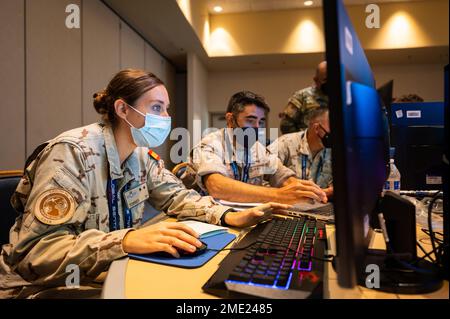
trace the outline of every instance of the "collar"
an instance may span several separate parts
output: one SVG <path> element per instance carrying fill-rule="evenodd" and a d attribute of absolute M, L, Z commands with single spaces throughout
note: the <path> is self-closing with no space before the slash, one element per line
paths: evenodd
<path fill-rule="evenodd" d="M 312 155 L 307 138 L 307 133 L 308 129 L 305 130 L 300 132 L 299 131 L 300 138 L 300 142 L 299 146 L 298 151 L 299 154 L 306 155 L 310 158 L 312 158 Z"/>
<path fill-rule="evenodd" d="M 239 151 L 239 154 L 233 145 L 232 128 L 223 128 L 222 130 L 223 138 L 224 160 L 230 163 L 237 160 L 238 164 L 243 163 L 244 153 Z M 261 143 L 257 142 L 252 147 L 250 150 L 250 164 L 254 164 L 263 157 L 266 153 L 266 149 Z"/>
<path fill-rule="evenodd" d="M 103 133 L 105 142 L 105 146 L 107 158 L 109 165 L 109 173 L 112 180 L 124 177 L 123 176 L 123 173 L 121 168 L 119 155 L 116 143 L 111 125 L 106 125 L 103 129 Z"/>

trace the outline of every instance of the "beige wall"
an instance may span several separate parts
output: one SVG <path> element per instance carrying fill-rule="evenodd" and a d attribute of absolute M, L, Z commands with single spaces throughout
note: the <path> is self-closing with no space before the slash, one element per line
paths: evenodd
<path fill-rule="evenodd" d="M 208 79 L 208 106 L 209 112 L 224 112 L 232 94 L 245 89 L 264 95 L 271 108 L 268 123 L 269 127 L 279 127 L 278 113 L 282 111 L 292 93 L 313 83 L 312 78 L 314 74 L 314 69 L 293 69 L 291 70 L 271 70 L 228 72 L 210 72 Z M 444 88 L 443 77 L 443 65 L 433 64 L 429 65 L 386 65 L 372 66 L 378 86 L 394 78 L 394 97 L 410 93 L 417 93 L 427 101 L 442 101 Z"/>
<path fill-rule="evenodd" d="M 311 8 L 313 9 L 290 10 L 263 12 L 253 12 L 210 15 L 210 37 L 207 50 L 210 56 L 256 55 L 262 54 L 297 53 L 324 52 L 323 21 L 322 8 Z M 388 3 L 380 4 L 381 22 L 381 29 L 368 29 L 365 24 L 367 14 L 363 5 L 347 6 L 348 13 L 364 49 L 386 49 L 448 46 L 449 40 L 448 30 L 449 26 L 449 2 L 445 0 L 428 0 L 424 1 L 401 3 Z"/>
<path fill-rule="evenodd" d="M 0 93 L 2 97 L 2 102 L 0 106 L 0 169 L 10 168 L 21 168 L 23 164 L 17 165 L 17 159 L 23 159 L 26 153 L 25 146 L 25 55 L 24 35 L 25 33 L 24 12 L 24 1 L 0 0 L 0 43 L 1 47 L 0 52 Z"/>
<path fill-rule="evenodd" d="M 92 106 L 92 94 L 105 87 L 114 74 L 121 68 L 132 67 L 149 69 L 166 82 L 171 99 L 175 100 L 175 69 L 133 30 L 99 0 L 28 0 L 22 1 L 0 0 L 0 41 L 2 48 L 0 52 L 0 94 L 2 98 L 0 124 L 0 170 L 22 168 L 26 157 L 39 144 L 66 130 L 91 123 L 99 119 Z M 68 4 L 79 4 L 81 12 L 81 29 L 68 29 L 65 25 L 67 14 L 64 10 Z M 168 159 L 168 148 L 158 149 L 163 158 Z M 172 114 L 177 110 L 172 103 Z"/>
<path fill-rule="evenodd" d="M 207 69 L 195 54 L 188 54 L 187 69 L 187 127 L 191 136 L 191 145 L 195 145 L 200 141 L 202 132 L 209 126 L 208 99 L 209 83 L 209 74 Z"/>

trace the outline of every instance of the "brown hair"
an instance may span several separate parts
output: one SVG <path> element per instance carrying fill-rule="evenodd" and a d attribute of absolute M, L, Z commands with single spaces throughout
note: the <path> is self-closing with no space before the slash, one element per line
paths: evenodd
<path fill-rule="evenodd" d="M 242 112 L 246 106 L 254 104 L 258 107 L 263 108 L 266 113 L 270 112 L 270 109 L 263 96 L 254 93 L 250 91 L 241 91 L 236 93 L 230 98 L 227 109 L 226 113 L 232 113 L 236 115 Z"/>
<path fill-rule="evenodd" d="M 94 100 L 93 104 L 96 111 L 102 115 L 102 119 L 115 126 L 117 119 L 115 111 L 114 104 L 117 99 L 123 99 L 127 104 L 132 105 L 145 93 L 158 86 L 164 84 L 157 76 L 152 73 L 141 70 L 131 69 L 125 69 L 115 75 L 106 88 L 94 94 Z"/>

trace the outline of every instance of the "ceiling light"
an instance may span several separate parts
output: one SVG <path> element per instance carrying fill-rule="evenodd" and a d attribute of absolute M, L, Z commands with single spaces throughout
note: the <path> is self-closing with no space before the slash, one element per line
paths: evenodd
<path fill-rule="evenodd" d="M 305 1 L 304 4 L 305 6 L 309 6 L 313 5 L 313 1 Z"/>
<path fill-rule="evenodd" d="M 223 11 L 223 7 L 222 7 L 218 5 L 216 6 L 214 6 L 213 10 L 215 11 L 213 12 L 219 13 Z"/>

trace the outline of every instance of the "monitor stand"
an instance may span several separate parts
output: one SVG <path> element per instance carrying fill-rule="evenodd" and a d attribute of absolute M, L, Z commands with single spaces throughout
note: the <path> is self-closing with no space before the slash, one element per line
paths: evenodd
<path fill-rule="evenodd" d="M 374 276 L 367 277 L 370 275 L 376 275 L 373 271 L 365 272 L 359 276 L 358 284 L 364 287 L 371 287 L 376 290 L 386 292 L 398 294 L 421 294 L 433 292 L 441 288 L 443 284 L 442 276 L 439 269 L 433 264 L 425 260 L 421 260 L 416 263 L 409 261 L 403 261 L 403 256 L 396 256 L 388 255 L 386 250 L 377 250 L 371 249 L 366 256 L 364 270 L 369 269 L 374 269 L 372 265 L 377 265 L 379 270 L 379 287 L 374 287 Z M 366 280 L 371 280 L 371 286 L 366 283 Z M 415 270 L 411 269 L 410 264 L 414 264 Z M 365 268 L 370 264 L 372 268 Z"/>
<path fill-rule="evenodd" d="M 374 266 L 367 268 L 370 265 L 377 265 L 379 272 L 379 287 L 373 288 L 382 291 L 400 294 L 420 294 L 432 292 L 441 288 L 443 284 L 443 279 L 442 269 L 434 264 L 426 260 L 420 260 L 417 255 L 416 236 L 416 208 L 412 203 L 398 194 L 391 192 L 386 192 L 379 202 L 377 213 L 382 211 L 385 221 L 385 230 L 389 238 L 389 246 L 390 251 L 382 250 L 369 249 L 365 257 L 364 264 L 364 268 L 358 277 L 358 282 L 361 286 L 370 287 L 365 283 L 368 278 L 374 280 L 373 276 L 367 277 L 373 272 Z M 367 269 L 372 269 L 369 273 Z"/>

